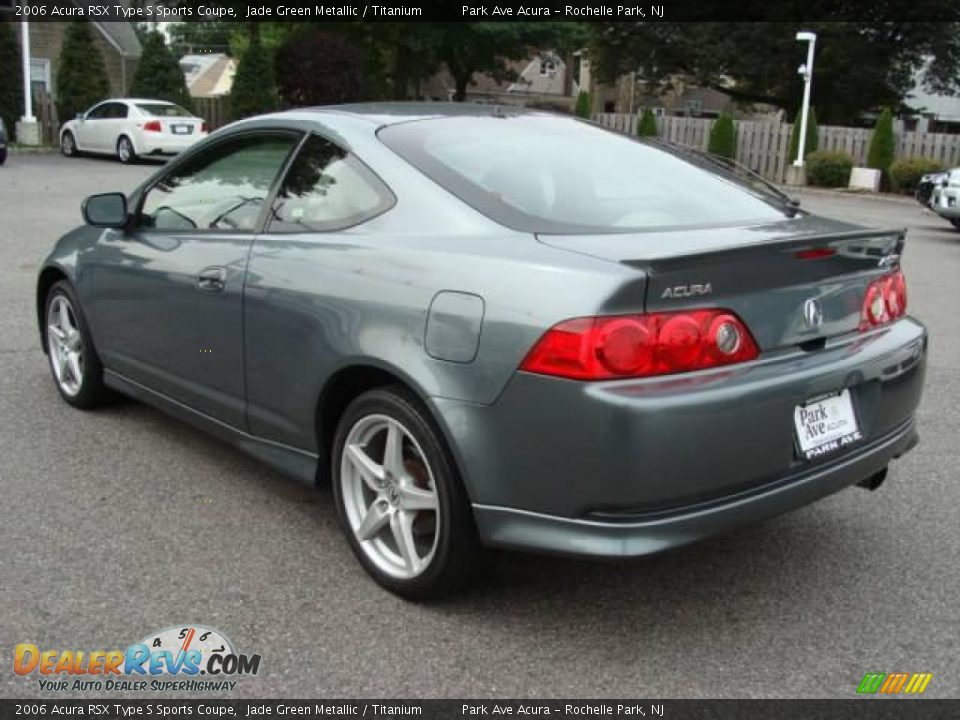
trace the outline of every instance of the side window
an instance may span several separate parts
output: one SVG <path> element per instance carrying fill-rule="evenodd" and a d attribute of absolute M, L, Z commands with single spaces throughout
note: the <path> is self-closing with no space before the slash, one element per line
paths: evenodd
<path fill-rule="evenodd" d="M 273 205 L 268 232 L 285 232 L 330 231 L 347 228 L 365 221 L 391 208 L 396 200 L 389 189 L 359 160 L 334 144 L 314 134 L 308 139 L 287 172 Z"/>
<path fill-rule="evenodd" d="M 165 230 L 210 230 L 245 231 L 254 229 L 268 194 L 288 155 L 300 138 L 295 134 L 257 134 L 225 141 L 197 154 L 166 175 L 147 192 L 139 216 L 139 227 Z"/>
<path fill-rule="evenodd" d="M 121 103 L 112 103 L 107 117 L 111 119 L 125 119 L 128 115 L 128 107 Z"/>
<path fill-rule="evenodd" d="M 86 119 L 102 119 L 106 118 L 110 108 L 111 103 L 105 103 L 95 107 L 87 114 Z"/>

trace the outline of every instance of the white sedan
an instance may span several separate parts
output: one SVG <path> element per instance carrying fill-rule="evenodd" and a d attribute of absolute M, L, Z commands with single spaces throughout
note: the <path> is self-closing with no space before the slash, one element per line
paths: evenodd
<path fill-rule="evenodd" d="M 122 163 L 130 163 L 140 156 L 176 154 L 188 148 L 208 134 L 207 122 L 178 105 L 157 99 L 106 99 L 63 125 L 60 132 L 60 147 L 64 155 L 73 156 L 80 152 L 116 155 Z"/>

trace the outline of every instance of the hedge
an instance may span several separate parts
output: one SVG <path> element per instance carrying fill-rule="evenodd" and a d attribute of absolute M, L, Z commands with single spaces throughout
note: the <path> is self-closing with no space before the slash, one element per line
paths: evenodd
<path fill-rule="evenodd" d="M 807 181 L 811 185 L 827 187 L 844 187 L 848 186 L 853 163 L 851 156 L 846 153 L 838 151 L 816 151 L 807 155 L 805 159 Z"/>
<path fill-rule="evenodd" d="M 892 186 L 897 192 L 911 193 L 916 190 L 920 180 L 924 174 L 938 172 L 946 169 L 942 163 L 932 158 L 918 157 L 895 161 L 889 168 L 889 172 Z"/>

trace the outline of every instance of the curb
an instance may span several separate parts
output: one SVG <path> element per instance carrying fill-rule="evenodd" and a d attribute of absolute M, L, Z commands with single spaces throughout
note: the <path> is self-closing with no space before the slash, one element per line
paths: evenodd
<path fill-rule="evenodd" d="M 783 191 L 789 195 L 795 195 L 801 197 L 805 195 L 839 198 L 853 198 L 876 202 L 895 203 L 923 207 L 913 196 L 888 193 L 877 193 L 860 191 L 840 190 L 833 190 L 822 188 L 780 186 Z"/>
<path fill-rule="evenodd" d="M 47 155 L 59 153 L 59 148 L 52 146 L 25 146 L 12 145 L 8 146 L 9 155 Z"/>

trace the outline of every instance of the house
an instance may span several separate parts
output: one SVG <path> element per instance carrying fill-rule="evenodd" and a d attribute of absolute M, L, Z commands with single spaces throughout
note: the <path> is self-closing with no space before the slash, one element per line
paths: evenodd
<path fill-rule="evenodd" d="M 221 97 L 229 94 L 231 89 L 236 71 L 236 62 L 226 54 L 220 53 L 210 53 L 208 54 L 189 54 L 182 57 L 179 62 L 180 66 L 183 71 L 189 94 L 193 97 Z"/>
<path fill-rule="evenodd" d="M 783 111 L 775 106 L 762 104 L 740 104 L 729 94 L 717 88 L 701 86 L 680 75 L 671 76 L 665 87 L 654 93 L 649 93 L 645 83 L 637 73 L 622 74 L 613 85 L 607 85 L 594 80 L 591 76 L 589 60 L 585 55 L 577 54 L 578 60 L 577 80 L 580 87 L 589 88 L 593 112 L 618 113 L 635 113 L 642 109 L 651 108 L 656 116 L 669 116 L 715 118 L 725 113 L 739 119 L 750 120 L 782 118 Z"/>
<path fill-rule="evenodd" d="M 906 131 L 960 134 L 960 97 L 930 92 L 924 88 L 921 78 L 921 73 L 918 72 L 913 89 L 903 101 L 910 111 L 900 114 Z"/>
<path fill-rule="evenodd" d="M 91 22 L 90 23 L 96 45 L 103 59 L 112 96 L 124 96 L 132 82 L 137 63 L 141 54 L 141 46 L 131 23 L 121 22 Z M 56 78 L 67 22 L 45 21 L 30 23 L 30 78 L 34 96 L 41 91 L 56 98 Z M 13 22 L 18 42 L 22 42 L 23 23 Z"/>
<path fill-rule="evenodd" d="M 579 87 L 573 79 L 572 70 L 557 53 L 550 50 L 542 50 L 523 60 L 508 61 L 506 66 L 515 78 L 504 81 L 497 80 L 486 74 L 476 74 L 467 89 L 466 98 L 467 102 L 474 102 L 532 106 L 571 112 Z M 418 99 L 448 101 L 454 97 L 455 84 L 449 72 L 445 68 L 421 83 Z"/>

